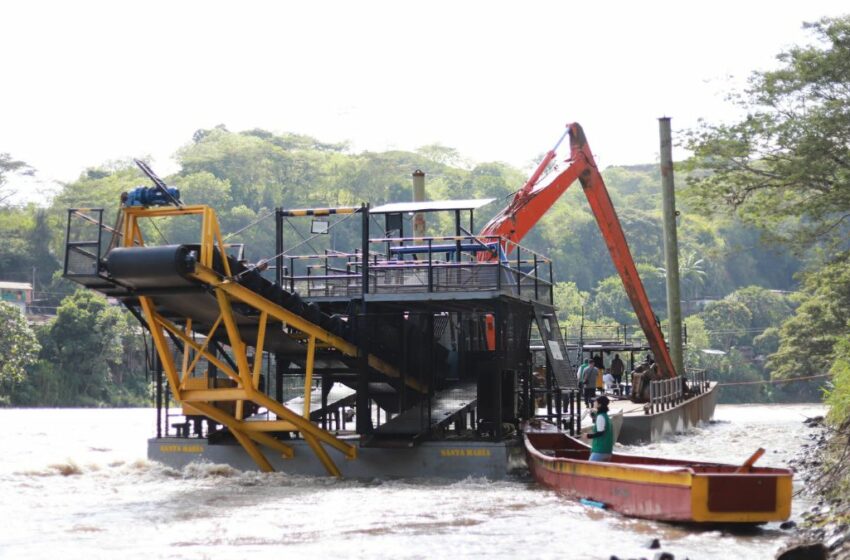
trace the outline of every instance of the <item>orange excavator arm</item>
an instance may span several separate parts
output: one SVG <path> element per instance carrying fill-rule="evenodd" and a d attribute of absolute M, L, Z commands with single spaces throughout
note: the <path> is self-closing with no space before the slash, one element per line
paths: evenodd
<path fill-rule="evenodd" d="M 576 179 L 579 180 L 634 310 L 658 365 L 660 373 L 667 378 L 676 377 L 676 371 L 661 331 L 638 273 L 620 223 L 601 175 L 595 163 L 581 126 L 577 123 L 567 124 L 567 131 L 555 147 L 549 152 L 528 181 L 516 194 L 508 206 L 487 223 L 480 233 L 480 237 L 495 236 L 517 244 Z M 570 141 L 570 157 L 563 163 L 567 166 L 561 170 L 556 165 L 551 172 L 541 179 L 544 171 L 554 159 L 556 150 L 567 134 Z M 499 256 L 480 252 L 481 258 L 495 259 Z M 511 248 L 509 243 L 506 247 L 503 240 L 503 249 L 507 255 Z"/>

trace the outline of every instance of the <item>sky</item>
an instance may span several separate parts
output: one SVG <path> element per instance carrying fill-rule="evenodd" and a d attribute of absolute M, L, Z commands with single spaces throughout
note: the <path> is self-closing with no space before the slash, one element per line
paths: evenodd
<path fill-rule="evenodd" d="M 343 1 L 261 2 L 171 1 L 121 2 L 10 0 L 0 10 L 0 149 L 38 169 L 37 180 L 13 180 L 18 200 L 39 200 L 53 183 L 74 181 L 86 168 L 129 157 L 148 157 L 161 176 L 178 170 L 173 155 L 198 129 L 224 124 L 233 132 L 254 128 L 311 135 L 326 142 L 348 141 L 353 150 L 415 149 L 435 142 L 456 149 L 471 162 L 502 161 L 524 168 L 553 145 L 569 122 L 581 122 L 600 167 L 658 161 L 658 117 L 671 116 L 674 133 L 696 126 L 699 120 L 728 123 L 739 114 L 725 95 L 744 86 L 752 71 L 774 69 L 778 52 L 811 39 L 801 23 L 850 13 L 846 0 L 768 3 L 735 1 L 693 2 L 446 1 L 414 2 Z M 679 148 L 673 158 L 686 156 Z"/>

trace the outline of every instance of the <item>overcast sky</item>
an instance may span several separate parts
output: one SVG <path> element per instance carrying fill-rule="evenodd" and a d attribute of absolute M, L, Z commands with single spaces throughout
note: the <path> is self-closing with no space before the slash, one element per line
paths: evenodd
<path fill-rule="evenodd" d="M 674 131 L 695 125 L 700 117 L 714 122 L 735 118 L 734 108 L 723 97 L 753 71 L 774 68 L 780 50 L 810 40 L 801 23 L 850 12 L 846 0 L 767 3 L 735 1 L 693 2 L 460 2 L 385 2 L 325 1 L 295 2 L 153 2 L 48 2 L 15 0 L 2 3 L 0 23 L 0 149 L 36 167 L 42 182 L 74 180 L 84 169 L 112 159 L 152 156 L 154 168 L 164 175 L 177 169 L 170 156 L 198 130 L 222 123 L 234 131 L 257 127 L 312 135 L 324 141 L 350 141 L 354 150 L 411 149 L 434 142 L 455 148 L 472 161 L 505 161 L 522 167 L 557 141 L 566 122 L 581 122 L 600 166 L 654 162 L 658 156 L 658 116 L 672 116 Z M 22 190 L 39 188 L 36 182 L 16 182 Z"/>

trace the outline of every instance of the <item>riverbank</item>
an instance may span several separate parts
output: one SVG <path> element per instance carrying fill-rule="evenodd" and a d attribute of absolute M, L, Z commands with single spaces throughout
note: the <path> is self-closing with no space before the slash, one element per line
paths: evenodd
<path fill-rule="evenodd" d="M 801 514 L 801 522 L 796 528 L 797 533 L 789 545 L 778 553 L 776 559 L 783 560 L 830 558 L 837 559 L 850 559 L 850 422 L 837 429 L 826 425 L 822 416 L 806 419 L 805 424 L 810 427 L 809 442 L 803 445 L 799 457 L 790 462 L 804 484 L 804 491 L 814 504 Z"/>

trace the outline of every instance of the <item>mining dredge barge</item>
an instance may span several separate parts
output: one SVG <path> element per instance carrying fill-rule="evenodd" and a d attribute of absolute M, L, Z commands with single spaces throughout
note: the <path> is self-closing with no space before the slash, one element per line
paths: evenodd
<path fill-rule="evenodd" d="M 240 246 L 226 243 L 214 211 L 206 205 L 183 205 L 176 189 L 166 186 L 143 162 L 137 162 L 155 184 L 124 195 L 116 226 L 104 225 L 102 209 L 69 209 L 64 276 L 123 303 L 149 332 L 156 350 L 156 436 L 148 441 L 148 457 L 177 467 L 199 460 L 229 464 L 241 469 L 355 477 L 505 477 L 514 456 L 523 461 L 517 429 L 522 421 L 542 414 L 574 434 L 581 418 L 575 375 L 555 316 L 551 260 L 518 244 L 522 238 L 570 184 L 579 178 L 657 361 L 666 377 L 676 375 L 612 205 L 579 125 L 571 124 L 558 143 L 570 136 L 570 156 L 543 176 L 556 156 L 554 148 L 507 206 L 475 234 L 474 212 L 492 200 L 457 200 L 276 211 L 275 256 L 250 265 L 243 259 Z M 300 255 L 284 247 L 284 223 L 301 218 L 318 221 L 311 232 L 318 236 L 341 220 L 360 238 L 352 250 Z M 196 242 L 180 244 L 152 245 L 156 220 L 193 218 L 200 231 Z M 411 215 L 431 212 L 448 213 L 454 229 L 449 236 L 410 236 Z M 546 353 L 545 378 L 535 377 L 529 344 L 534 329 Z"/>

